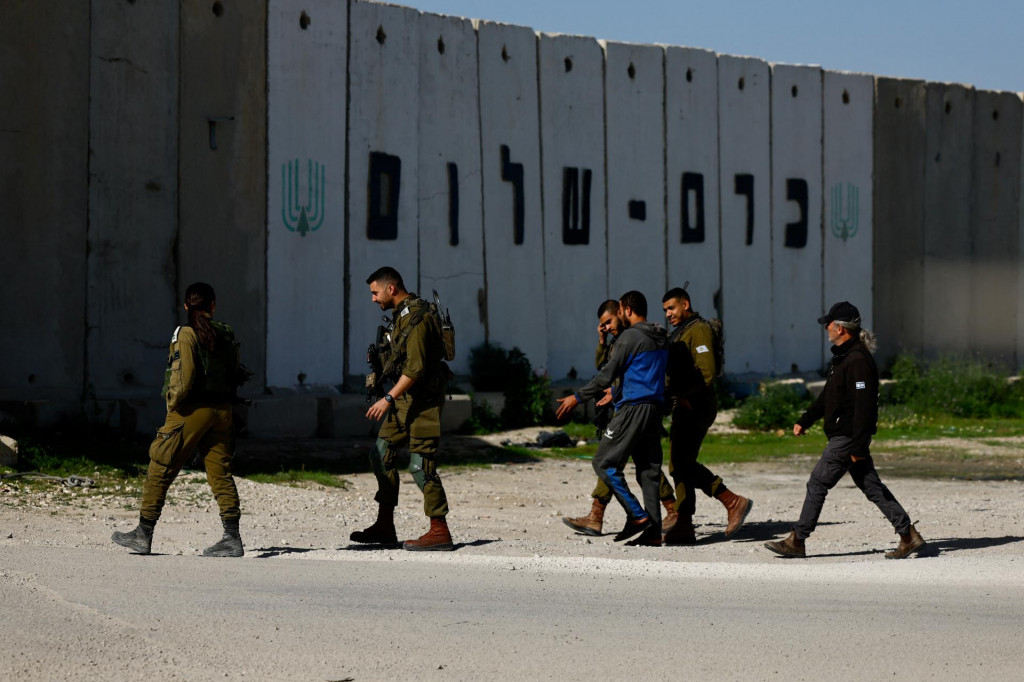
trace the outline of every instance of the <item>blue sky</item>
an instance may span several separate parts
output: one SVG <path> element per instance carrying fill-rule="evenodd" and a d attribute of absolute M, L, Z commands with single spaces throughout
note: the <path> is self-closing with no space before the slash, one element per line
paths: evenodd
<path fill-rule="evenodd" d="M 820 65 L 828 69 L 970 84 L 982 89 L 1024 91 L 1024 0 L 887 0 L 566 0 L 390 0 L 425 11 L 513 23 L 548 32 L 571 33 L 627 42 L 658 43 L 707 48 L 721 53 L 755 56 L 774 62 Z"/>

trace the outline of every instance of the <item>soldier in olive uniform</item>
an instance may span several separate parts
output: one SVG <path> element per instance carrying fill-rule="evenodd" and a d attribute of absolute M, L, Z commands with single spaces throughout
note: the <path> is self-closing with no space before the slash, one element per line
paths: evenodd
<path fill-rule="evenodd" d="M 741 527 L 752 507 L 752 501 L 728 490 L 722 480 L 697 460 L 703 440 L 717 415 L 718 405 L 714 382 L 721 371 L 714 350 L 714 337 L 711 327 L 691 306 L 690 296 L 685 289 L 676 287 L 668 291 L 663 298 L 663 308 L 668 322 L 676 327 L 670 338 L 667 378 L 667 392 L 672 402 L 670 473 L 676 483 L 677 506 L 679 517 L 673 530 L 665 534 L 665 543 L 671 545 L 688 545 L 696 542 L 692 518 L 695 511 L 695 489 L 699 487 L 707 496 L 717 498 L 727 510 L 726 538 L 732 537 Z"/>
<path fill-rule="evenodd" d="M 139 525 L 129 533 L 114 532 L 111 540 L 140 554 L 149 554 L 155 525 L 160 516 L 169 487 L 190 456 L 197 448 L 204 459 L 208 481 L 217 502 L 224 530 L 222 539 L 202 552 L 205 557 L 239 557 L 245 554 L 239 531 L 240 506 L 238 493 L 231 473 L 231 462 L 235 448 L 232 417 L 232 403 L 238 387 L 249 376 L 239 358 L 239 348 L 230 325 L 211 319 L 217 302 L 211 285 L 198 282 L 189 286 L 185 294 L 184 307 L 188 313 L 189 323 L 178 327 L 172 336 L 163 391 L 167 409 L 165 424 L 159 429 L 149 451 L 150 460 L 141 503 Z"/>
<path fill-rule="evenodd" d="M 446 495 L 436 468 L 436 458 L 441 432 L 440 419 L 449 372 L 445 363 L 441 322 L 426 301 L 407 291 L 401 276 L 393 267 L 382 267 L 367 278 L 373 302 L 385 310 L 394 310 L 387 336 L 389 351 L 384 361 L 383 374 L 396 382 L 386 395 L 368 408 L 366 416 L 374 420 L 384 419 L 369 458 L 379 486 L 375 499 L 379 505 L 377 521 L 365 530 L 353 532 L 350 537 L 355 542 L 389 545 L 397 544 L 394 514 L 399 492 L 399 476 L 396 465 L 397 449 L 408 445 L 410 454 L 410 472 L 423 495 L 425 515 L 430 519 L 430 528 L 422 537 L 403 542 L 404 549 L 451 551 L 454 547 L 446 520 L 449 509 Z"/>
<path fill-rule="evenodd" d="M 625 327 L 618 316 L 619 302 L 613 298 L 603 302 L 597 312 L 598 320 L 599 343 L 595 352 L 595 366 L 598 371 L 602 370 L 609 360 L 615 341 Z M 613 497 L 613 493 L 604 481 L 599 478 L 592 493 L 592 507 L 588 515 L 579 517 L 563 517 L 562 522 L 579 533 L 598 537 L 602 534 L 605 509 Z M 662 471 L 660 485 L 660 495 L 666 514 L 662 524 L 663 533 L 670 531 L 676 522 L 675 497 L 673 490 Z M 616 393 L 622 389 L 618 381 L 602 398 L 595 403 L 599 411 L 595 423 L 598 427 L 598 438 L 602 436 L 614 410 L 612 403 Z"/>

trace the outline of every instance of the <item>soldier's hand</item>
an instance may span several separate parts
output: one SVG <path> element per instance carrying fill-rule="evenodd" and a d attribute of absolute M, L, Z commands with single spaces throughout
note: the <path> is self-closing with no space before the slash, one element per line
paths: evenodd
<path fill-rule="evenodd" d="M 575 409 L 579 402 L 574 394 L 572 394 L 558 400 L 559 405 L 556 412 L 556 418 L 560 420 L 570 413 Z"/>
<path fill-rule="evenodd" d="M 605 395 L 598 401 L 595 404 L 596 407 L 601 407 L 608 404 L 612 402 L 613 399 L 611 387 L 605 390 Z"/>
<path fill-rule="evenodd" d="M 369 408 L 366 413 L 366 417 L 375 421 L 382 419 L 389 409 L 389 404 L 385 399 L 381 398 L 372 405 Z"/>
<path fill-rule="evenodd" d="M 793 425 L 793 434 L 798 437 L 803 436 L 806 430 L 803 426 L 798 423 Z"/>

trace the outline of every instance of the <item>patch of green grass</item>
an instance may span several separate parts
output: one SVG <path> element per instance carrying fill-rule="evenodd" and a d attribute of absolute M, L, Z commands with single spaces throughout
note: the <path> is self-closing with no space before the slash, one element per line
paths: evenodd
<path fill-rule="evenodd" d="M 294 486 L 301 486 L 306 483 L 314 483 L 324 486 L 345 489 L 349 483 L 337 475 L 321 470 L 290 469 L 272 473 L 254 473 L 245 477 L 253 482 Z"/>

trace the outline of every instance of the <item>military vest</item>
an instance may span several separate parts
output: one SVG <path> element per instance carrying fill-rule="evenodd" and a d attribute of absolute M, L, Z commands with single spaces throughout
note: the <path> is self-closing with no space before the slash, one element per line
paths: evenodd
<path fill-rule="evenodd" d="M 244 381 L 246 372 L 241 365 L 240 358 L 239 344 L 230 325 L 211 319 L 210 323 L 216 333 L 216 341 L 212 351 L 201 344 L 197 344 L 197 356 L 195 366 L 196 375 L 187 399 L 196 400 L 225 400 L 234 397 L 238 388 Z M 168 358 L 162 394 L 166 398 L 175 364 L 180 361 L 180 350 L 176 331 Z"/>

